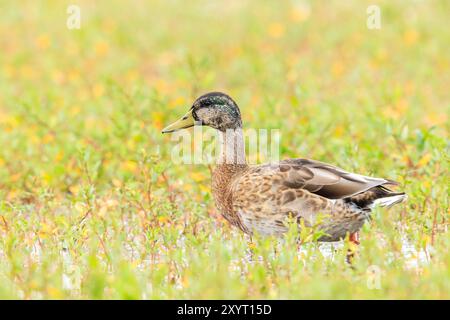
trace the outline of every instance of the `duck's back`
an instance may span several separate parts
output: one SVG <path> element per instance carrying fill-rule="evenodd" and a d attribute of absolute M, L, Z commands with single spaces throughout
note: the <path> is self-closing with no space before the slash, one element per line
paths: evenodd
<path fill-rule="evenodd" d="M 268 164 L 251 167 L 233 180 L 230 191 L 232 207 L 235 214 L 240 217 L 242 223 L 250 233 L 255 231 L 265 235 L 278 235 L 287 231 L 286 218 L 291 216 L 297 219 L 304 219 L 306 225 L 314 225 L 319 213 L 329 216 L 328 222 L 322 227 L 329 233 L 334 233 L 329 237 L 325 237 L 321 240 L 333 241 L 343 237 L 348 232 L 357 232 L 368 217 L 368 213 L 377 199 L 383 199 L 398 196 L 398 202 L 403 198 L 403 193 L 394 193 L 383 186 L 395 182 L 384 179 L 368 177 L 352 173 L 325 163 L 304 159 L 288 159 L 275 164 Z M 396 201 L 392 200 L 388 204 Z"/>

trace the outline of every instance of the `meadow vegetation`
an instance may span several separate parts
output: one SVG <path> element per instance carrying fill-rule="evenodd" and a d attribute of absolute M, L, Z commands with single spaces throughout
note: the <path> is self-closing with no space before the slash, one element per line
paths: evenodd
<path fill-rule="evenodd" d="M 29 1 L 25 3 L 3 1 L 0 20 L 0 267 L 0 298 L 51 299 L 121 299 L 228 298 L 299 299 L 306 298 L 395 299 L 450 298 L 448 130 L 450 67 L 448 15 L 449 1 L 377 1 L 382 13 L 381 30 L 369 30 L 366 25 L 368 1 L 76 1 L 81 9 L 81 29 L 67 30 L 67 1 Z M 217 90 L 229 93 L 240 105 L 245 127 L 281 129 L 281 158 L 305 157 L 331 163 L 350 171 L 397 180 L 410 199 L 390 210 L 376 209 L 371 222 L 363 227 L 360 247 L 351 267 L 345 262 L 349 241 L 330 246 L 307 242 L 314 237 L 314 230 L 304 230 L 299 238 L 294 227 L 284 240 L 249 238 L 228 225 L 215 209 L 210 192 L 210 167 L 205 165 L 173 165 L 170 156 L 173 141 L 160 130 L 184 114 L 198 95 Z"/>

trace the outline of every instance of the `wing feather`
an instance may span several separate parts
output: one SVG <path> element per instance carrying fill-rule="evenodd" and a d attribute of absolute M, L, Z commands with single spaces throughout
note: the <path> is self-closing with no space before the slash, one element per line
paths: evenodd
<path fill-rule="evenodd" d="M 342 169 L 322 162 L 305 159 L 290 159 L 281 161 L 279 164 L 275 164 L 264 166 L 267 175 L 271 171 L 275 174 L 281 174 L 282 178 L 282 184 L 290 188 L 302 188 L 319 195 L 331 199 L 340 199 L 349 197 L 366 191 L 374 187 L 386 184 L 395 184 L 394 181 L 378 178 L 370 177 L 348 172 Z"/>

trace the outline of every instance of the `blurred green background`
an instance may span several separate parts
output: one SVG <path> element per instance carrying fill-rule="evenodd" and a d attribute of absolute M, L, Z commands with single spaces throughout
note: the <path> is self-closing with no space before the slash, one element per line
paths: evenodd
<path fill-rule="evenodd" d="M 191 1 L 30 1 L 24 2 L 0 1 L 0 271 L 0 298 L 287 298 L 449 298 L 448 207 L 448 133 L 450 66 L 450 31 L 448 27 L 449 1 L 376 1 L 381 10 L 381 30 L 368 30 L 366 9 L 374 1 Z M 246 237 L 229 227 L 215 210 L 209 191 L 209 168 L 203 165 L 171 165 L 170 154 L 173 141 L 159 133 L 163 126 L 182 116 L 199 94 L 219 90 L 229 93 L 240 106 L 245 127 L 281 129 L 281 157 L 305 157 L 325 161 L 362 174 L 381 176 L 399 181 L 409 196 L 409 201 L 389 211 L 376 210 L 373 222 L 363 230 L 361 248 L 353 270 L 343 263 L 347 244 L 338 250 L 333 259 L 321 255 L 317 245 L 306 246 L 299 251 L 293 239 L 278 244 L 268 239 L 248 246 Z M 71 31 L 66 26 L 68 5 L 77 4 L 81 10 L 81 29 Z M 367 287 L 367 268 L 374 264 L 382 269 L 380 290 Z M 263 258 L 252 262 L 247 259 L 248 249 Z M 273 255 L 273 246 L 283 246 Z"/>

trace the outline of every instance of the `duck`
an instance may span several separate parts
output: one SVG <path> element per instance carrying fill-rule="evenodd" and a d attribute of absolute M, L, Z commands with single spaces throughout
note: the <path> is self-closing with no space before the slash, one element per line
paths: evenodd
<path fill-rule="evenodd" d="M 391 189 L 399 183 L 389 179 L 371 177 L 349 172 L 336 166 L 315 160 L 296 158 L 282 160 L 276 163 L 249 165 L 246 160 L 241 112 L 236 102 L 227 94 L 220 92 L 210 92 L 196 99 L 186 114 L 177 121 L 163 129 L 161 133 L 170 133 L 196 126 L 207 126 L 216 130 L 219 134 L 221 146 L 216 165 L 212 172 L 211 186 L 213 198 L 218 211 L 230 224 L 250 236 L 254 235 L 282 237 L 289 229 L 290 221 L 302 226 L 310 227 L 315 226 L 320 232 L 320 236 L 317 240 L 321 242 L 330 242 L 348 239 L 355 244 L 359 244 L 359 233 L 364 223 L 370 220 L 371 213 L 375 206 L 390 207 L 404 201 L 407 197 L 404 192 L 396 192 Z"/>

